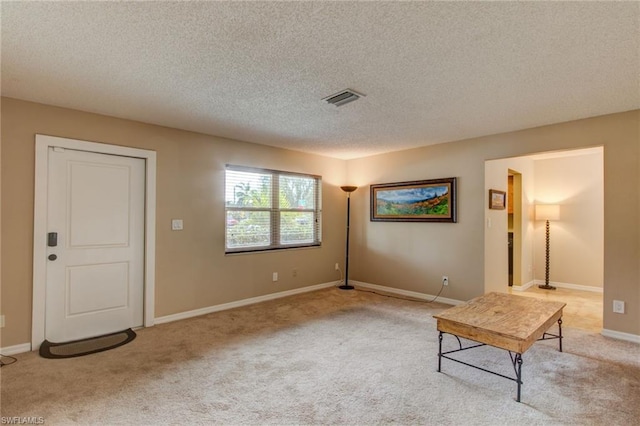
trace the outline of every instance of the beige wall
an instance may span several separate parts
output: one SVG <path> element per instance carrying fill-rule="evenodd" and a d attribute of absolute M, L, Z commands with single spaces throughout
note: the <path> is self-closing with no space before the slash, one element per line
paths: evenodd
<path fill-rule="evenodd" d="M 3 204 L 1 195 L 2 181 L 2 172 L 1 174 L 2 166 L 1 168 L 2 160 L 2 149 L 1 138 L 0 140 L 0 225 L 2 222 L 2 204 Z M 2 305 L 2 287 L 1 283 L 2 271 L 2 244 L 0 243 L 0 314 L 3 314 L 4 311 L 1 309 Z M 5 328 L 0 328 L 0 347 L 3 347 L 1 345 L 4 329 Z M 2 241 L 3 226 L 0 226 L 0 242 Z M 2 125 L 2 121 L 0 118 L 0 135 L 1 133 Z M 0 101 L 0 116 L 1 118 L 2 106 Z"/>
<path fill-rule="evenodd" d="M 603 153 L 599 152 L 586 155 L 572 156 L 538 160 L 534 160 L 535 184 L 535 200 L 545 204 L 559 204 L 561 208 L 559 221 L 550 223 L 550 281 L 599 288 L 603 288 L 603 259 L 604 243 L 603 226 L 604 214 L 603 197 L 604 193 L 603 170 Z M 545 280 L 545 222 L 536 222 L 534 262 L 536 280 Z"/>
<path fill-rule="evenodd" d="M 37 133 L 154 150 L 158 152 L 156 317 L 271 293 L 337 280 L 333 264 L 344 260 L 345 197 L 338 186 L 347 183 L 361 186 L 352 196 L 352 244 L 350 274 L 351 279 L 432 294 L 440 288 L 440 275 L 449 275 L 451 284 L 443 293 L 444 297 L 465 300 L 485 292 L 485 161 L 540 152 L 604 145 L 604 272 L 605 328 L 640 336 L 640 111 L 612 115 L 347 161 L 338 160 L 43 105 L 2 98 L 2 212 L 2 312 L 8 320 L 0 344 L 4 347 L 30 342 L 31 323 L 34 159 L 34 140 Z M 224 256 L 223 176 L 225 163 L 307 172 L 323 176 L 323 248 L 236 256 Z M 390 223 L 369 221 L 369 184 L 458 176 L 458 223 Z M 610 313 L 613 298 L 627 302 L 625 315 Z M 170 232 L 170 219 L 184 218 L 185 231 Z M 271 272 L 280 272 L 280 282 L 271 283 Z M 299 270 L 296 279 L 290 275 L 293 268 Z"/>
<path fill-rule="evenodd" d="M 467 140 L 352 160 L 348 162 L 349 180 L 362 187 L 353 194 L 353 226 L 352 279 L 436 295 L 440 287 L 440 275 L 449 275 L 450 285 L 443 293 L 444 297 L 465 300 L 483 293 L 485 286 L 484 246 L 486 198 L 485 189 L 485 161 L 526 155 L 541 152 L 600 146 L 604 148 L 604 329 L 640 335 L 640 111 L 629 112 Z M 458 224 L 369 222 L 369 184 L 447 177 L 458 177 Z M 613 299 L 626 301 L 626 314 L 612 314 L 611 307 Z"/>
<path fill-rule="evenodd" d="M 343 263 L 345 230 L 344 223 L 345 211 L 344 194 L 339 188 L 346 179 L 346 161 L 274 148 L 49 106 L 2 98 L 2 193 L 2 242 L 1 309 L 6 318 L 0 348 L 31 342 L 33 215 L 35 133 L 153 150 L 157 151 L 156 317 L 172 314 L 287 290 L 334 281 L 340 278 L 334 268 L 336 262 Z M 227 163 L 316 174 L 323 176 L 323 243 L 321 248 L 226 256 L 224 252 L 224 168 Z M 170 230 L 171 218 L 183 218 L 185 231 L 175 232 Z M 279 282 L 272 282 L 272 272 L 279 272 Z M 291 276 L 295 267 L 298 276 Z"/>

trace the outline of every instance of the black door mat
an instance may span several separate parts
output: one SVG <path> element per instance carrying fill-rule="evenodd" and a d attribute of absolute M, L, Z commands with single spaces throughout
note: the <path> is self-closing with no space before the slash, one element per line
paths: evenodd
<path fill-rule="evenodd" d="M 135 339 L 136 335 L 132 329 L 126 330 L 101 336 L 83 339 L 70 342 L 60 343 L 53 343 L 46 340 L 41 344 L 39 351 L 40 356 L 53 359 L 68 358 L 82 356 L 104 351 L 121 346 Z"/>

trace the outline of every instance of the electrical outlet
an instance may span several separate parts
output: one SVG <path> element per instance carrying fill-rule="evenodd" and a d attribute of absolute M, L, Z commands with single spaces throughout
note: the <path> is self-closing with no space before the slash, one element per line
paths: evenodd
<path fill-rule="evenodd" d="M 338 271 L 339 269 L 339 263 L 335 263 L 335 270 Z"/>
<path fill-rule="evenodd" d="M 273 283 L 274 282 L 278 281 L 278 274 L 277 272 L 273 272 L 272 279 Z"/>
<path fill-rule="evenodd" d="M 4 315 L 0 315 L 0 328 L 4 328 L 5 324 L 5 317 Z"/>
<path fill-rule="evenodd" d="M 298 270 L 297 269 L 293 269 L 292 272 L 292 277 L 297 277 L 298 274 Z"/>
<path fill-rule="evenodd" d="M 624 314 L 625 310 L 625 301 L 613 300 L 613 312 L 616 313 Z"/>
<path fill-rule="evenodd" d="M 448 286 L 449 284 L 449 280 L 448 276 L 442 276 L 442 285 L 444 286 Z"/>

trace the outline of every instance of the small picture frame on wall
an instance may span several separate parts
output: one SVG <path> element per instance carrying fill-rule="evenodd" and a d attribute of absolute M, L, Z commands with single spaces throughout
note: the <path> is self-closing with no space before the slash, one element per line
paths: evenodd
<path fill-rule="evenodd" d="M 500 210 L 504 210 L 506 205 L 506 192 L 498 190 L 490 189 L 489 192 L 489 209 Z"/>

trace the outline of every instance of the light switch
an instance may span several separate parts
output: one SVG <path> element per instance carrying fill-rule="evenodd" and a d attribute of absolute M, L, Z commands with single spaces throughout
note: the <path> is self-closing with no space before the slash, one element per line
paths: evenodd
<path fill-rule="evenodd" d="M 183 220 L 181 219 L 172 219 L 172 230 L 176 231 L 177 230 L 183 230 Z"/>

